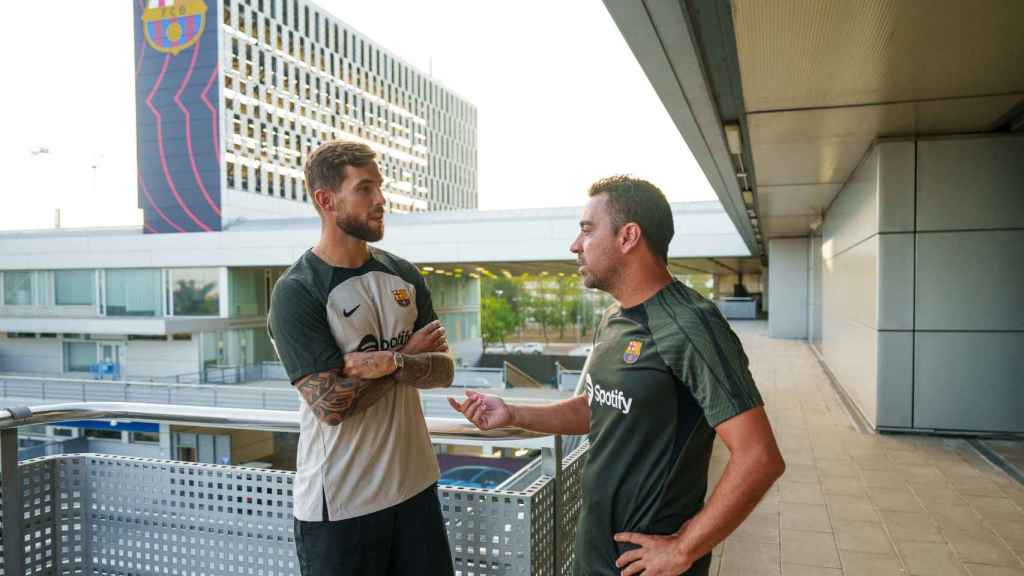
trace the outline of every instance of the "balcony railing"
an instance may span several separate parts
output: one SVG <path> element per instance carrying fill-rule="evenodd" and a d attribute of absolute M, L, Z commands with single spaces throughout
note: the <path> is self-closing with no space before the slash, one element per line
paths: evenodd
<path fill-rule="evenodd" d="M 17 427 L 81 419 L 139 420 L 183 425 L 298 432 L 296 412 L 120 403 L 79 403 L 0 410 L 0 489 L 3 552 L 0 556 L 0 574 L 7 576 L 29 574 L 60 575 L 66 574 L 219 576 L 226 575 L 296 576 L 299 572 L 294 549 L 291 472 L 93 454 L 55 455 L 17 463 Z M 457 575 L 551 575 L 568 574 L 581 493 L 581 471 L 587 448 L 585 443 L 563 458 L 560 437 L 537 435 L 514 429 L 480 432 L 461 419 L 427 418 L 433 442 L 441 444 L 480 444 L 541 449 L 541 456 L 505 490 L 440 487 L 439 495 Z"/>

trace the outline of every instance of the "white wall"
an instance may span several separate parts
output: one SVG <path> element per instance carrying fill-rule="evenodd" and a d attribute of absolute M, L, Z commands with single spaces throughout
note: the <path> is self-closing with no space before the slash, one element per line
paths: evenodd
<path fill-rule="evenodd" d="M 877 420 L 877 365 L 878 345 L 876 303 L 877 299 L 878 223 L 878 148 L 873 148 L 842 189 L 825 215 L 821 243 L 821 352 L 832 373 L 868 421 L 874 425 Z"/>
<path fill-rule="evenodd" d="M 768 256 L 771 263 L 770 290 L 773 296 L 770 302 L 768 315 L 770 336 L 776 338 L 806 339 L 808 322 L 808 260 L 809 238 L 804 238 L 769 239 L 768 248 Z"/>
<path fill-rule="evenodd" d="M 127 360 L 123 367 L 125 379 L 151 377 L 160 377 L 199 372 L 200 366 L 198 344 L 198 334 L 190 341 L 164 341 L 132 340 L 127 343 Z"/>
<path fill-rule="evenodd" d="M 58 373 L 62 372 L 62 355 L 61 340 L 54 338 L 41 338 L 37 339 L 19 338 L 0 338 L 0 370 L 8 372 L 23 372 Z"/>
<path fill-rule="evenodd" d="M 884 141 L 874 145 L 825 215 L 820 262 L 811 261 L 813 290 L 819 262 L 821 282 L 821 340 L 817 345 L 833 374 L 872 426 L 885 429 L 962 430 L 980 432 L 1024 432 L 1024 354 L 1024 309 L 1016 297 L 1024 283 L 1024 136 L 1002 135 Z"/>

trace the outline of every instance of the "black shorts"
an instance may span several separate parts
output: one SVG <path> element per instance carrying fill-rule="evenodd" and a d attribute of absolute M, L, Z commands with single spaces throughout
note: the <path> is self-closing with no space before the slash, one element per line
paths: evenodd
<path fill-rule="evenodd" d="M 337 521 L 310 522 L 295 520 L 296 547 L 302 576 L 403 576 L 407 575 L 454 576 L 451 554 L 435 484 L 410 499 L 391 507 L 368 515 Z"/>

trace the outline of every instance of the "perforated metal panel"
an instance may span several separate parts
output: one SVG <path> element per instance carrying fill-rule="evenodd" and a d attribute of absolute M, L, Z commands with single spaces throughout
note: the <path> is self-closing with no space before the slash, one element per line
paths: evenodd
<path fill-rule="evenodd" d="M 583 493 L 582 475 L 589 446 L 589 441 L 585 441 L 562 460 L 562 468 L 559 478 L 557 525 L 558 535 L 557 539 L 558 549 L 557 565 L 559 574 L 565 576 L 570 575 L 574 556 L 574 548 L 577 525 L 580 516 Z"/>
<path fill-rule="evenodd" d="M 54 569 L 57 563 L 58 546 L 56 536 L 55 509 L 53 493 L 54 480 L 53 463 L 46 459 L 35 459 L 20 463 L 19 467 L 24 515 L 22 523 L 22 531 L 25 556 L 25 574 L 54 574 Z M 2 547 L 2 530 L 0 530 L 0 575 L 9 576 L 3 559 L 6 555 Z"/>
<path fill-rule="evenodd" d="M 299 571 L 294 548 L 292 497 L 293 473 L 118 456 L 85 454 L 52 456 L 20 463 L 25 514 L 26 573 L 35 575 L 170 576 L 297 576 Z M 457 576 L 550 576 L 568 573 L 578 512 L 582 463 L 587 448 L 585 444 L 565 458 L 558 478 L 543 474 L 523 491 L 501 491 L 441 487 L 439 494 Z"/>

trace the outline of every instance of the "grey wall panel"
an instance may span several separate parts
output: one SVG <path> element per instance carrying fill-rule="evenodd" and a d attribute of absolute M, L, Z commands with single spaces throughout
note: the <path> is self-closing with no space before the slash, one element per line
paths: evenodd
<path fill-rule="evenodd" d="M 826 256 L 838 254 L 853 246 L 878 232 L 878 212 L 877 207 L 878 189 L 878 154 L 876 149 L 872 148 L 828 209 L 823 226 L 823 233 Z"/>
<path fill-rule="evenodd" d="M 878 235 L 835 257 L 824 261 L 822 268 L 822 340 L 820 348 L 828 365 L 840 384 L 872 425 L 877 422 L 877 357 L 878 333 L 876 328 L 877 300 L 877 269 Z"/>
<path fill-rule="evenodd" d="M 914 318 L 914 235 L 910 233 L 903 234 L 887 234 L 879 236 L 878 267 L 878 314 L 877 325 L 880 330 L 912 330 Z"/>
<path fill-rule="evenodd" d="M 809 238 L 804 238 L 770 239 L 768 248 L 771 265 L 769 279 L 772 296 L 769 305 L 769 335 L 774 338 L 791 338 L 806 339 L 808 334 L 808 262 Z"/>
<path fill-rule="evenodd" d="M 915 427 L 957 430 L 1010 432 L 1024 432 L 1024 353 L 1024 333 L 919 333 L 915 334 L 915 398 L 914 415 Z"/>
<path fill-rule="evenodd" d="M 915 141 L 892 141 L 890 142 L 881 142 L 876 145 L 878 152 L 878 207 L 879 231 L 884 232 L 907 232 L 914 231 Z"/>
<path fill-rule="evenodd" d="M 1006 228 L 1024 228 L 1024 136 L 985 136 L 980 137 L 921 140 L 918 144 L 918 187 L 917 192 L 918 230 L 940 230 Z"/>
<path fill-rule="evenodd" d="M 879 332 L 878 337 L 877 412 L 876 426 L 892 428 L 908 428 L 912 426 L 913 374 L 913 332 Z"/>
<path fill-rule="evenodd" d="M 1011 231 L 990 231 L 918 234 L 917 240 L 916 325 L 917 330 L 1024 330 L 1024 308 L 1019 297 L 1024 281 L 1024 230 Z"/>

